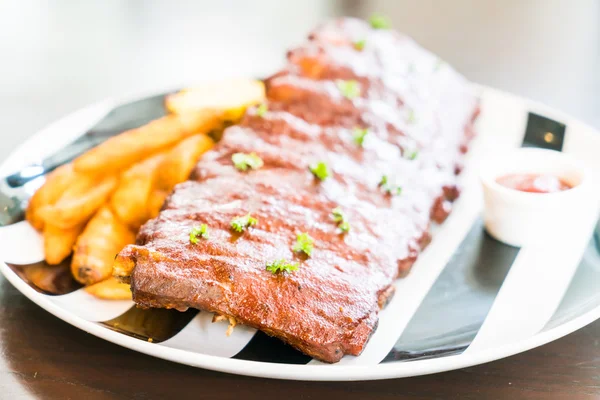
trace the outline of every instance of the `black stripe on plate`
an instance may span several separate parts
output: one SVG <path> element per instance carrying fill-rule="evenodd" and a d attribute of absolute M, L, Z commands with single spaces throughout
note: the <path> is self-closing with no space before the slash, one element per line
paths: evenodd
<path fill-rule="evenodd" d="M 127 130 L 136 128 L 146 124 L 167 114 L 165 107 L 165 96 L 170 93 L 163 93 L 154 96 L 148 97 L 132 102 L 118 106 L 112 110 L 89 130 L 84 136 L 89 136 L 100 137 L 106 139 Z"/>
<path fill-rule="evenodd" d="M 519 249 L 502 243 L 490 237 L 484 230 L 483 222 L 480 218 L 473 226 L 448 263 L 426 296 L 392 350 L 381 362 L 432 358 L 462 353 L 475 337 L 486 317 L 506 276 L 518 253 Z"/>
<path fill-rule="evenodd" d="M 535 147 L 561 151 L 563 147 L 566 129 L 566 125 L 562 123 L 537 114 L 531 113 L 528 114 L 528 119 L 527 126 L 522 146 L 525 147 Z"/>
<path fill-rule="evenodd" d="M 518 249 L 498 242 L 485 233 L 481 219 L 473 227 L 423 301 L 395 346 L 382 362 L 423 359 L 460 354 L 469 346 L 481 327 L 512 264 L 518 253 Z M 562 151 L 566 130 L 565 124 L 537 114 L 529 112 L 526 129 L 521 147 L 535 147 Z M 444 328 L 439 328 L 440 322 Z M 432 319 L 436 324 L 431 324 Z"/>
<path fill-rule="evenodd" d="M 83 286 L 72 277 L 70 266 L 71 262 L 70 257 L 58 265 L 49 265 L 44 262 L 40 262 L 32 264 L 24 265 L 7 264 L 21 279 L 38 292 L 48 295 L 64 295 L 76 291 Z"/>
<path fill-rule="evenodd" d="M 159 308 L 143 309 L 134 306 L 124 313 L 117 317 L 108 321 L 98 323 L 110 329 L 129 336 L 142 340 L 156 343 L 165 341 L 171 338 L 177 334 L 190 323 L 193 318 L 200 312 L 195 309 L 189 309 L 183 313 L 173 309 L 163 309 Z"/>
<path fill-rule="evenodd" d="M 469 346 L 483 323 L 508 272 L 519 250 L 493 240 L 484 232 L 481 220 L 472 229 L 438 279 L 426 297 L 393 349 L 383 361 L 424 359 L 459 354 Z M 562 151 L 566 130 L 565 124 L 534 113 L 529 112 L 522 147 L 536 147 Z M 435 330 L 440 319 L 446 322 L 444 332 L 437 335 L 426 335 L 429 319 L 436 319 Z M 480 273 L 479 282 L 487 282 L 487 288 L 472 284 L 478 279 L 460 283 L 457 279 L 475 277 L 474 273 Z M 461 314 L 461 310 L 469 310 L 466 315 Z M 445 297 L 453 301 L 439 301 Z M 452 288 L 448 283 L 457 285 Z"/>
<path fill-rule="evenodd" d="M 246 346 L 237 354 L 232 358 L 252 361 L 256 361 L 274 363 L 297 364 L 306 364 L 313 359 L 279 340 L 260 331 L 258 331 Z"/>
<path fill-rule="evenodd" d="M 426 350 L 413 351 L 407 350 L 394 353 L 395 359 L 389 356 L 393 353 L 393 349 L 382 362 L 393 362 L 404 361 L 423 360 L 462 354 L 468 346 L 468 344 L 459 344 L 455 346 L 447 346 L 439 348 L 434 348 Z"/>

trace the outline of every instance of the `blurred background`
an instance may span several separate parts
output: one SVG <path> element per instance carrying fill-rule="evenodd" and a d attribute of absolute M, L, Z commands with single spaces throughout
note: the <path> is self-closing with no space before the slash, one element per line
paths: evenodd
<path fill-rule="evenodd" d="M 366 17 L 375 10 L 389 17 L 395 28 L 406 33 L 453 65 L 471 80 L 529 97 L 566 111 L 600 129 L 600 0 L 513 0 L 491 1 L 469 0 L 312 0 L 292 1 L 270 0 L 205 0 L 183 1 L 155 0 L 52 1 L 34 0 L 0 0 L 0 161 L 22 141 L 52 121 L 76 109 L 107 97 L 173 87 L 225 76 L 265 76 L 281 67 L 286 49 L 302 41 L 308 31 L 325 18 L 342 15 Z"/>

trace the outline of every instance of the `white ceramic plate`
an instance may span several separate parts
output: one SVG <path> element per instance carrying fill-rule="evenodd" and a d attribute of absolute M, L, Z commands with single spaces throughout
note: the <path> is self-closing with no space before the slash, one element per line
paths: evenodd
<path fill-rule="evenodd" d="M 535 249 L 510 247 L 493 240 L 483 232 L 481 220 L 481 196 L 476 167 L 479 160 L 493 152 L 523 145 L 554 148 L 571 154 L 585 163 L 600 176 L 600 134 L 579 121 L 542 105 L 488 88 L 482 88 L 482 113 L 478 123 L 479 134 L 470 153 L 470 160 L 462 176 L 465 189 L 448 220 L 434 230 L 434 239 L 407 277 L 397 282 L 396 295 L 382 313 L 378 328 L 360 357 L 347 356 L 335 365 L 322 364 L 251 328 L 237 327 L 229 338 L 225 334 L 227 323 L 211 323 L 211 314 L 192 310 L 182 314 L 172 310 L 136 310 L 130 301 L 101 301 L 80 290 L 60 295 L 51 295 L 35 289 L 16 272 L 24 270 L 14 265 L 30 264 L 43 259 L 41 237 L 25 222 L 0 229 L 0 270 L 17 289 L 34 302 L 61 319 L 98 337 L 137 351 L 183 364 L 244 375 L 299 380 L 368 380 L 423 375 L 465 367 L 498 359 L 542 345 L 576 330 L 600 317 L 600 293 L 597 289 L 600 278 L 600 247 L 590 232 L 596 225 L 596 215 L 590 215 L 590 225 L 572 233 L 574 239 L 562 248 Z M 34 136 L 14 152 L 0 167 L 0 176 L 6 175 L 57 150 L 85 132 L 103 118 L 116 129 L 128 119 L 130 125 L 145 112 L 144 118 L 157 118 L 148 108 L 133 106 L 124 115 L 109 114 L 116 106 L 145 98 L 139 96 L 131 100 L 110 100 L 84 108 L 62 119 Z"/>

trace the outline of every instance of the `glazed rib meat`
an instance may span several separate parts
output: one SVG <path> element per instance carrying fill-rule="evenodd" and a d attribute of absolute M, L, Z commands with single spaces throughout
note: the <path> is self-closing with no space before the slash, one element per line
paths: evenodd
<path fill-rule="evenodd" d="M 268 111 L 249 109 L 241 123 L 226 130 L 221 141 L 198 164 L 190 180 L 177 186 L 158 217 L 143 226 L 135 244 L 127 247 L 116 258 L 115 273 L 131 283 L 134 301 L 141 307 L 194 308 L 214 312 L 277 337 L 305 353 L 326 362 L 337 362 L 344 354 L 359 355 L 378 323 L 378 313 L 393 293 L 393 280 L 405 275 L 429 240 L 430 221 L 442 222 L 450 211 L 452 201 L 458 198 L 457 177 L 473 131 L 472 126 L 478 112 L 478 100 L 466 80 L 447 65 L 403 35 L 390 30 L 373 29 L 365 22 L 353 19 L 337 19 L 317 28 L 303 46 L 289 52 L 286 68 L 267 80 Z M 256 153 L 265 164 L 259 168 L 240 172 L 231 161 L 233 153 Z M 312 255 L 292 251 L 299 233 L 307 233 L 315 240 Z M 231 219 L 249 214 L 259 222 L 239 234 L 231 229 Z M 273 273 L 265 267 L 277 259 L 299 264 L 296 271 Z M 190 230 L 206 223 L 210 236 L 190 244 Z M 344 233 L 331 213 L 339 207 L 350 229 Z M 321 180 L 309 170 L 320 162 L 327 167 L 328 176 Z"/>

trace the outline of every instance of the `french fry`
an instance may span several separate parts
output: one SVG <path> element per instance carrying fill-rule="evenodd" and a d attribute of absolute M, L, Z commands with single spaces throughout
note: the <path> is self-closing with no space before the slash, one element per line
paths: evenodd
<path fill-rule="evenodd" d="M 78 282 L 88 285 L 90 293 L 103 298 L 132 298 L 128 286 L 111 277 L 114 257 L 124 246 L 135 242 L 135 231 L 146 221 L 157 216 L 166 198 L 175 185 L 187 179 L 199 157 L 213 146 L 213 142 L 206 134 L 223 129 L 228 123 L 239 120 L 248 106 L 264 101 L 265 91 L 263 83 L 255 80 L 239 79 L 205 85 L 183 91 L 167 97 L 164 104 L 173 114 L 156 120 L 144 126 L 124 132 L 110 139 L 49 175 L 47 181 L 33 196 L 26 211 L 27 220 L 44 235 L 46 260 L 48 264 L 60 264 L 74 250 L 70 271 Z M 125 270 L 120 275 L 115 268 L 115 275 L 126 279 Z"/>
<path fill-rule="evenodd" d="M 84 229 L 85 224 L 81 224 L 69 229 L 62 229 L 50 224 L 45 224 L 43 232 L 44 242 L 44 250 L 46 262 L 51 265 L 55 265 L 59 264 L 71 254 L 74 245 L 78 237 Z"/>
<path fill-rule="evenodd" d="M 109 206 L 105 205 L 99 210 L 89 222 L 83 232 L 76 241 L 71 267 L 72 274 L 77 281 L 87 285 L 96 283 L 111 277 L 114 258 L 121 249 L 128 244 L 135 243 L 135 234 L 129 228 L 114 215 Z"/>
<path fill-rule="evenodd" d="M 44 220 L 38 214 L 39 208 L 45 206 L 54 204 L 62 195 L 65 190 L 75 179 L 75 173 L 72 164 L 66 164 L 59 167 L 48 175 L 46 182 L 36 191 L 30 200 L 26 212 L 26 218 L 36 230 L 42 231 L 44 227 Z"/>
<path fill-rule="evenodd" d="M 199 134 L 184 140 L 177 145 L 168 152 L 166 154 L 156 171 L 155 179 L 153 185 L 153 191 L 149 194 L 146 211 L 147 219 L 155 218 L 159 213 L 165 200 L 176 184 L 185 181 L 189 176 L 193 168 L 202 154 L 212 148 L 214 142 L 207 135 Z"/>
<path fill-rule="evenodd" d="M 208 136 L 200 134 L 201 135 L 195 135 L 182 141 L 167 153 L 156 173 L 155 184 L 155 188 L 169 192 L 173 190 L 174 186 L 179 183 L 187 180 L 193 168 L 196 164 L 200 156 L 211 148 L 214 143 Z"/>
<path fill-rule="evenodd" d="M 114 174 L 154 154 L 170 147 L 182 140 L 196 133 L 206 133 L 222 126 L 224 121 L 223 112 L 218 110 L 211 110 L 205 109 L 188 113 L 165 116 L 141 127 L 124 132 L 109 139 L 105 142 L 83 154 L 74 160 L 74 167 L 77 172 L 94 174 L 101 170 L 104 174 Z"/>
<path fill-rule="evenodd" d="M 176 114 L 183 114 L 189 112 L 205 109 L 225 110 L 225 120 L 237 120 L 242 117 L 244 112 L 247 107 L 264 101 L 265 97 L 265 89 L 264 84 L 260 81 L 248 79 L 230 79 L 230 80 L 208 83 L 191 88 L 183 90 L 175 94 L 167 96 L 165 103 L 168 110 Z"/>
<path fill-rule="evenodd" d="M 131 289 L 129 284 L 119 282 L 117 279 L 112 276 L 105 280 L 89 286 L 85 288 L 87 292 L 97 297 L 102 299 L 113 300 L 131 300 L 132 296 Z"/>
<path fill-rule="evenodd" d="M 111 208 L 119 219 L 128 225 L 133 230 L 137 230 L 145 222 L 150 218 L 148 210 L 148 203 L 152 189 L 157 169 L 162 163 L 166 154 L 160 153 L 136 164 L 128 169 L 122 176 L 117 188 L 111 197 L 110 202 Z"/>
<path fill-rule="evenodd" d="M 157 189 L 159 190 L 153 190 L 148 199 L 147 208 L 147 214 L 149 219 L 155 218 L 159 213 L 169 193 L 169 192 L 163 190 Z"/>
<path fill-rule="evenodd" d="M 85 222 L 105 203 L 116 187 L 118 182 L 118 178 L 114 176 L 110 176 L 98 181 L 92 176 L 87 177 L 82 177 L 69 188 L 58 200 L 55 204 L 41 207 L 37 213 L 45 222 L 63 229 L 70 229 Z"/>

